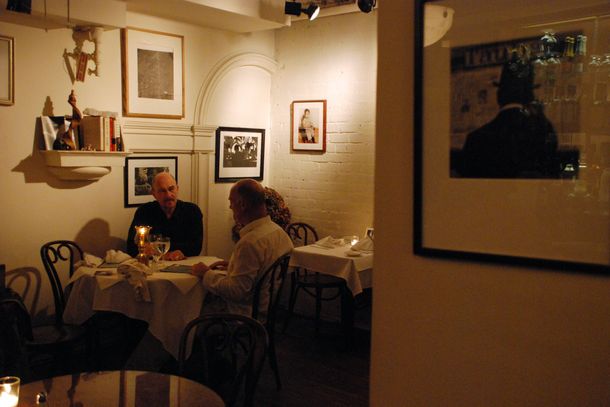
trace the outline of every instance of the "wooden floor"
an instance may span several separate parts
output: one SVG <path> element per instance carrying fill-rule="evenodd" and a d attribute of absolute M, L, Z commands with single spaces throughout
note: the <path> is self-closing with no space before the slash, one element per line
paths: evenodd
<path fill-rule="evenodd" d="M 316 339 L 313 321 L 294 316 L 285 334 L 278 332 L 276 346 L 283 388 L 277 392 L 273 374 L 268 364 L 264 367 L 256 394 L 256 406 L 265 407 L 332 406 L 368 406 L 368 398 L 370 342 L 370 331 L 362 329 L 354 329 L 353 342 L 348 350 L 338 323 L 323 323 L 319 334 Z"/>

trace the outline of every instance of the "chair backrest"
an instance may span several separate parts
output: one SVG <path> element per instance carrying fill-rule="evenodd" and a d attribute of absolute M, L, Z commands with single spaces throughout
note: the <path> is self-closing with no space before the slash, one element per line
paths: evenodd
<path fill-rule="evenodd" d="M 264 321 L 264 324 L 268 331 L 269 335 L 273 335 L 273 329 L 275 322 L 276 312 L 280 297 L 280 293 L 283 286 L 287 271 L 290 258 L 290 254 L 285 254 L 274 262 L 260 277 L 256 282 L 253 293 L 252 318 Z M 266 305 L 262 300 L 268 299 Z M 265 310 L 260 308 L 266 306 Z"/>
<path fill-rule="evenodd" d="M 242 405 L 247 406 L 253 405 L 255 391 L 265 357 L 268 344 L 267 332 L 261 323 L 249 317 L 235 314 L 220 313 L 204 315 L 189 322 L 181 335 L 178 359 L 180 375 L 199 381 L 215 390 L 223 399 L 228 406 Z M 187 360 L 186 355 L 187 344 L 192 335 L 191 357 Z"/>
<path fill-rule="evenodd" d="M 318 235 L 314 227 L 306 223 L 300 222 L 295 222 L 288 225 L 285 230 L 292 240 L 295 247 L 303 246 L 314 243 L 318 240 Z"/>
<path fill-rule="evenodd" d="M 57 240 L 45 243 L 40 250 L 41 259 L 47 273 L 53 293 L 55 306 L 55 321 L 57 325 L 63 325 L 63 319 L 62 317 L 66 302 L 65 296 L 59 273 L 64 267 L 68 269 L 68 277 L 72 277 L 75 263 L 84 258 L 83 251 L 75 242 L 66 240 Z"/>
<path fill-rule="evenodd" d="M 25 343 L 26 339 L 33 340 L 30 316 L 22 301 L 17 297 L 5 297 L 0 300 L 0 372 L 5 375 L 10 374 L 24 377 L 28 374 L 27 369 L 27 353 L 25 347 Z"/>

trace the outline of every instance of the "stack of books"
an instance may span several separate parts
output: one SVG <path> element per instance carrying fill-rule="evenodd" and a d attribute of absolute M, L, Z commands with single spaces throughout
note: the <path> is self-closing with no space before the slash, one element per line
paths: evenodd
<path fill-rule="evenodd" d="M 79 127 L 79 144 L 81 149 L 99 151 L 124 151 L 124 146 L 121 128 L 119 120 L 113 112 L 99 112 L 86 109 L 85 113 L 89 110 L 89 113 L 98 113 L 84 116 L 81 121 Z"/>

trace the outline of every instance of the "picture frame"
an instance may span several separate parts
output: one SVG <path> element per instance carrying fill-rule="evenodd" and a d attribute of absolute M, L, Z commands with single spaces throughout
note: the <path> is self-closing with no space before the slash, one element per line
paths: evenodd
<path fill-rule="evenodd" d="M 4 105 L 9 106 L 14 104 L 14 38 L 12 37 L 0 35 L 0 105 Z"/>
<path fill-rule="evenodd" d="M 232 127 L 218 127 L 216 131 L 215 172 L 215 183 L 227 183 L 237 181 L 241 179 L 250 178 L 261 181 L 263 178 L 264 173 L 265 141 L 265 129 Z"/>
<path fill-rule="evenodd" d="M 157 157 L 126 157 L 124 172 L 124 207 L 136 207 L 155 199 L 151 194 L 152 182 L 155 175 L 160 172 L 170 172 L 178 184 L 178 156 L 162 156 Z"/>
<path fill-rule="evenodd" d="M 326 100 L 298 100 L 291 103 L 291 146 L 293 151 L 302 151 L 319 152 L 324 153 L 326 150 L 326 120 L 327 104 Z"/>
<path fill-rule="evenodd" d="M 548 99 L 548 71 L 540 70 L 539 58 L 562 58 L 564 48 L 570 44 L 568 37 L 587 36 L 594 45 L 594 35 L 608 35 L 608 23 L 603 33 L 597 34 L 595 18 L 576 18 L 584 15 L 576 2 L 564 23 L 556 14 L 552 2 L 542 3 L 547 10 L 535 16 L 524 13 L 509 24 L 501 18 L 510 11 L 511 1 L 500 2 L 492 9 L 475 13 L 469 1 L 416 0 L 416 37 L 414 76 L 414 199 L 413 250 L 416 255 L 488 262 L 599 274 L 610 274 L 610 204 L 610 144 L 606 140 L 610 132 L 606 119 L 586 95 L 590 93 L 585 87 L 575 100 L 564 85 L 561 98 Z M 543 133 L 546 137 L 556 133 L 556 146 L 553 150 L 553 173 L 538 172 L 495 175 L 491 173 L 472 175 L 454 164 L 454 160 L 465 160 L 467 140 L 486 126 L 493 126 L 500 135 L 506 127 L 498 122 L 502 112 L 515 108 L 541 120 L 543 113 L 554 129 Z M 486 100 L 498 101 L 491 112 L 481 108 L 479 113 L 488 115 L 462 134 L 457 131 L 459 120 L 473 116 L 474 104 L 464 110 L 460 95 L 473 89 L 488 89 Z M 527 72 L 535 77 L 528 86 L 527 99 L 506 107 L 498 92 L 511 72 Z M 435 43 L 424 42 L 429 5 L 450 8 L 454 25 Z M 544 49 L 543 29 L 545 12 L 557 37 L 552 50 Z M 567 120 L 568 109 L 576 109 L 575 120 Z M 574 59 L 565 60 L 564 65 L 579 63 L 577 53 Z M 586 81 L 575 74 L 579 80 L 576 86 L 587 86 Z M 597 54 L 599 50 L 590 45 L 587 54 Z M 455 85 L 467 75 L 468 85 Z M 556 119 L 554 109 L 560 109 L 561 120 Z M 466 28 L 477 26 L 476 30 L 465 32 Z M 519 87 L 512 81 L 510 89 Z M 499 148 L 502 155 L 507 149 Z"/>
<path fill-rule="evenodd" d="M 129 27 L 121 29 L 123 115 L 129 117 L 161 118 L 166 119 L 180 119 L 184 117 L 185 102 L 184 95 L 184 36 Z"/>

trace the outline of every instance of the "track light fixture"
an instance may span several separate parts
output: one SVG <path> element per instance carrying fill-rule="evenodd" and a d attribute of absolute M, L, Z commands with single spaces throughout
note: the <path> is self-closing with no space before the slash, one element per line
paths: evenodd
<path fill-rule="evenodd" d="M 376 4 L 376 0 L 358 0 L 357 4 L 360 10 L 365 13 L 368 13 L 372 11 Z"/>
<path fill-rule="evenodd" d="M 285 1 L 285 14 L 299 16 L 302 12 L 306 14 L 310 21 L 315 19 L 318 15 L 320 8 L 319 6 L 311 2 L 307 8 L 302 8 L 302 4 L 299 2 L 289 1 Z"/>

